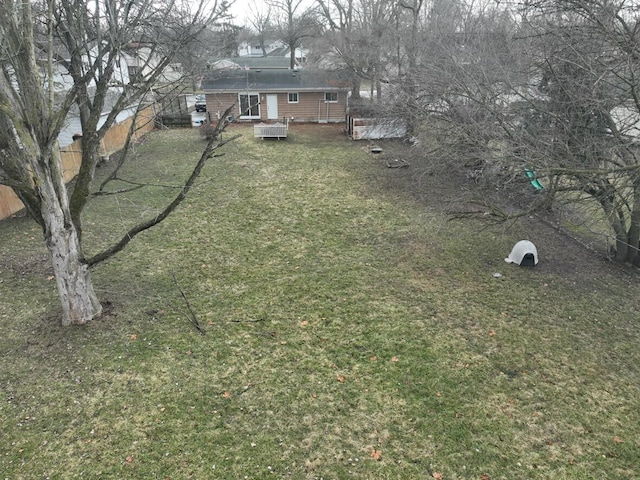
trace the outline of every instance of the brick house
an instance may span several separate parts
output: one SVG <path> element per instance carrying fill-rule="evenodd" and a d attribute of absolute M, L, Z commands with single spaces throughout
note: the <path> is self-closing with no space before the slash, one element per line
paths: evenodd
<path fill-rule="evenodd" d="M 235 69 L 210 72 L 202 81 L 201 90 L 206 96 L 207 111 L 213 121 L 223 113 L 229 106 L 234 105 L 232 116 L 239 121 L 250 121 L 273 122 L 277 121 L 331 123 L 344 122 L 350 84 L 341 72 L 319 70 L 259 69 Z"/>

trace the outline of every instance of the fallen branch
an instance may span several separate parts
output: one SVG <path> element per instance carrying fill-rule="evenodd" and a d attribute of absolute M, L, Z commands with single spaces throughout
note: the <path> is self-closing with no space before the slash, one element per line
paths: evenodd
<path fill-rule="evenodd" d="M 387 160 L 386 165 L 388 168 L 402 168 L 410 166 L 410 163 L 402 159 L 395 159 L 391 160 Z"/>
<path fill-rule="evenodd" d="M 205 335 L 206 331 L 200 324 L 196 315 L 190 304 L 186 295 L 178 282 L 176 276 L 172 271 L 172 275 L 174 282 L 178 289 L 183 299 L 188 310 L 187 312 L 184 312 L 187 317 L 198 331 L 199 331 L 201 335 Z"/>
<path fill-rule="evenodd" d="M 253 323 L 265 321 L 265 318 L 259 318 L 257 319 L 243 319 L 229 320 L 228 323 Z"/>

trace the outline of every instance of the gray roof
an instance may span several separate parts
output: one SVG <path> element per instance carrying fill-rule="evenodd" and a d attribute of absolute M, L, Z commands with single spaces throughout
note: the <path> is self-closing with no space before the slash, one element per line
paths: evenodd
<path fill-rule="evenodd" d="M 242 56 L 244 57 L 231 57 L 209 61 L 209 65 L 215 67 L 218 62 L 231 62 L 241 69 L 246 67 L 252 69 L 274 69 L 272 68 L 287 69 L 290 67 L 290 57 L 278 56 L 256 57 Z"/>
<path fill-rule="evenodd" d="M 253 91 L 344 91 L 349 90 L 350 86 L 347 75 L 340 71 L 306 70 L 223 70 L 214 72 L 202 80 L 201 88 L 205 93 L 222 92 Z"/>
<path fill-rule="evenodd" d="M 281 58 L 286 58 L 290 61 L 290 48 L 288 47 L 280 47 L 275 49 L 268 53 L 269 58 L 270 57 Z"/>

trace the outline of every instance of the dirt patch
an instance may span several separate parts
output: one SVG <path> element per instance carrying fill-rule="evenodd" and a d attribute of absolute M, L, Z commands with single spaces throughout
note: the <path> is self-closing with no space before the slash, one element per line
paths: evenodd
<path fill-rule="evenodd" d="M 343 124 L 323 124 L 301 123 L 290 123 L 289 128 L 291 133 L 309 133 L 319 140 L 334 140 L 340 136 L 347 138 L 345 133 Z"/>
<path fill-rule="evenodd" d="M 544 210 L 512 220 L 504 221 L 493 214 L 492 209 L 511 214 L 526 211 L 528 206 L 537 200 L 535 191 L 526 179 L 501 185 L 491 182 L 471 166 L 455 165 L 432 158 L 425 157 L 419 146 L 412 146 L 398 140 L 362 141 L 362 147 L 380 167 L 380 175 L 375 179 L 388 191 L 403 192 L 430 209 L 443 213 L 452 221 L 464 221 L 469 218 L 480 219 L 489 229 L 494 228 L 513 235 L 514 242 L 524 238 L 534 241 L 538 250 L 540 262 L 536 268 L 542 271 L 579 278 L 584 276 L 593 277 L 604 274 L 635 276 L 637 269 L 610 261 L 605 244 L 595 244 L 592 239 L 580 237 L 564 228 L 553 210 Z M 372 145 L 381 147 L 382 152 L 376 154 L 371 152 Z"/>

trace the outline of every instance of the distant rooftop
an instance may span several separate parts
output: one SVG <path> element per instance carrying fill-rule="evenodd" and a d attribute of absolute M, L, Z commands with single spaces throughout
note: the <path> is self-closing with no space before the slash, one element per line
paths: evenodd
<path fill-rule="evenodd" d="M 241 91 L 329 91 L 344 91 L 350 88 L 348 78 L 343 71 L 305 70 L 277 70 L 219 70 L 208 74 L 202 81 L 202 91 L 206 92 Z"/>
<path fill-rule="evenodd" d="M 290 58 L 282 56 L 252 57 L 245 56 L 247 57 L 234 57 L 214 60 L 209 63 L 210 68 L 232 68 L 243 69 L 247 68 L 252 69 L 288 69 L 290 66 Z"/>

